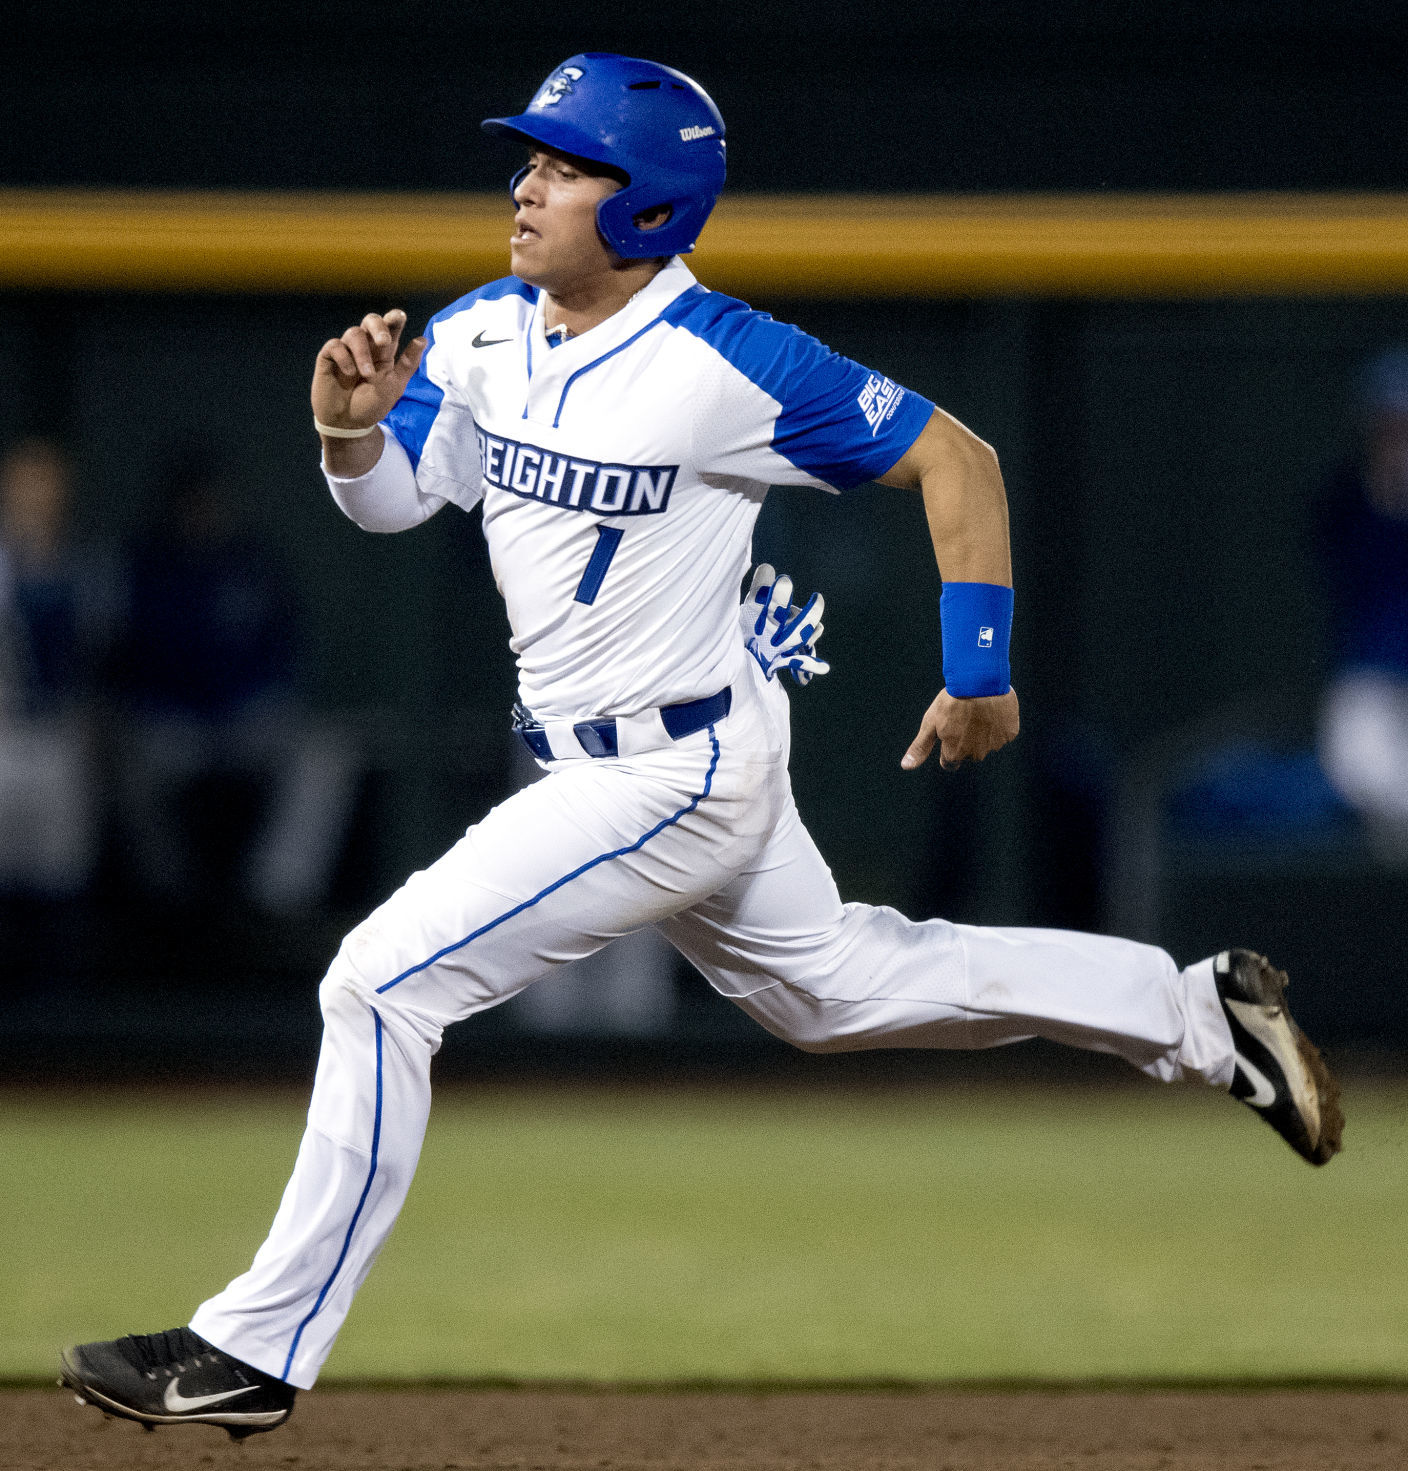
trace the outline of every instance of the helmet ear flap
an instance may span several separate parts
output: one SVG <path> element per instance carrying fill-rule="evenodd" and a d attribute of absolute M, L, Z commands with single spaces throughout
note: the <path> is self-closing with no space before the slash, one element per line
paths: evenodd
<path fill-rule="evenodd" d="M 620 191 L 601 201 L 597 209 L 598 230 L 605 243 L 624 258 L 642 258 L 691 253 L 694 243 L 671 243 L 668 229 L 678 221 L 688 222 L 694 213 L 689 201 L 676 198 L 642 206 L 639 199 L 650 196 L 640 189 Z M 636 216 L 652 209 L 665 209 L 668 217 L 654 230 L 643 229 L 635 223 Z M 657 242 L 651 237 L 658 232 L 663 238 L 656 249 Z"/>
<path fill-rule="evenodd" d="M 622 190 L 601 200 L 597 207 L 597 231 L 608 247 L 624 258 L 632 258 L 631 242 L 635 232 L 632 217 L 634 213 L 627 198 L 628 190 Z"/>

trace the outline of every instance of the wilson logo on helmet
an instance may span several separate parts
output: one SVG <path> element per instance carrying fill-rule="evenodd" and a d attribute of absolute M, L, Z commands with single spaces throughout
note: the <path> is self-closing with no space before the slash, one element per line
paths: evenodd
<path fill-rule="evenodd" d="M 569 65 L 564 67 L 550 79 L 536 100 L 533 105 L 539 107 L 545 107 L 558 104 L 564 96 L 572 92 L 574 83 L 582 78 L 584 74 L 583 69 Z"/>
<path fill-rule="evenodd" d="M 679 129 L 679 135 L 682 141 L 688 142 L 717 135 L 714 126 L 690 126 Z"/>

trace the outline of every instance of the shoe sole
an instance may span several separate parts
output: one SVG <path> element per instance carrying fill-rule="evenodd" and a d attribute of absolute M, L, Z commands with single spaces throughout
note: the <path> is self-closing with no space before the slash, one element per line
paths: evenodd
<path fill-rule="evenodd" d="M 1310 1159 L 1314 1165 L 1323 1165 L 1342 1149 L 1344 1122 L 1339 1084 L 1324 1062 L 1319 1051 L 1304 1033 L 1292 1021 L 1291 1025 L 1300 1057 L 1315 1084 L 1320 1110 L 1320 1131 L 1315 1154 Z"/>
<path fill-rule="evenodd" d="M 1289 1102 L 1301 1126 L 1302 1140 L 1292 1139 L 1271 1116 L 1279 1099 L 1262 1106 L 1253 1096 L 1242 1100 L 1269 1121 L 1306 1160 L 1319 1167 L 1341 1150 L 1344 1122 L 1339 1087 L 1319 1051 L 1291 1017 L 1285 1001 L 1286 977 L 1256 952 L 1246 952 L 1259 967 L 1264 999 L 1259 1002 L 1223 996 L 1224 1006 L 1244 1032 L 1270 1056 L 1285 1077 L 1291 1096 Z M 1231 974 L 1233 951 L 1219 954 L 1214 965 L 1217 973 Z"/>
<path fill-rule="evenodd" d="M 106 1414 L 140 1423 L 150 1429 L 160 1425 L 189 1424 L 208 1424 L 224 1429 L 237 1439 L 256 1433 L 275 1429 L 290 1417 L 291 1409 L 262 1412 L 212 1412 L 175 1415 L 139 1411 L 110 1398 L 84 1381 L 81 1373 L 65 1352 L 61 1357 L 61 1372 L 60 1385 L 73 1391 L 80 1403 L 92 1405 Z"/>

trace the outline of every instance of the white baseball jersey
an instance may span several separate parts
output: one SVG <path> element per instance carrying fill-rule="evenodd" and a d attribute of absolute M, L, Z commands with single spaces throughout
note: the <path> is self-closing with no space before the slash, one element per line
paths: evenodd
<path fill-rule="evenodd" d="M 627 714 L 713 694 L 738 679 L 744 652 L 737 635 L 736 608 L 757 512 L 771 483 L 844 490 L 888 471 L 917 437 L 934 409 L 928 401 L 736 300 L 705 290 L 677 258 L 620 312 L 578 337 L 550 347 L 544 324 L 546 295 L 511 277 L 472 292 L 432 319 L 424 362 L 385 424 L 410 456 L 420 492 L 470 509 L 480 499 L 497 584 L 507 604 L 523 703 L 544 721 Z"/>

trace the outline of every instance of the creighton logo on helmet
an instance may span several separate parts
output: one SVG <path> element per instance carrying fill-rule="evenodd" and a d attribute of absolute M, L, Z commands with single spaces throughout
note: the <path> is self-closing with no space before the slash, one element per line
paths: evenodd
<path fill-rule="evenodd" d="M 533 105 L 541 108 L 558 104 L 564 96 L 572 92 L 574 83 L 582 78 L 584 74 L 583 69 L 566 64 L 555 74 L 549 80 Z"/>

